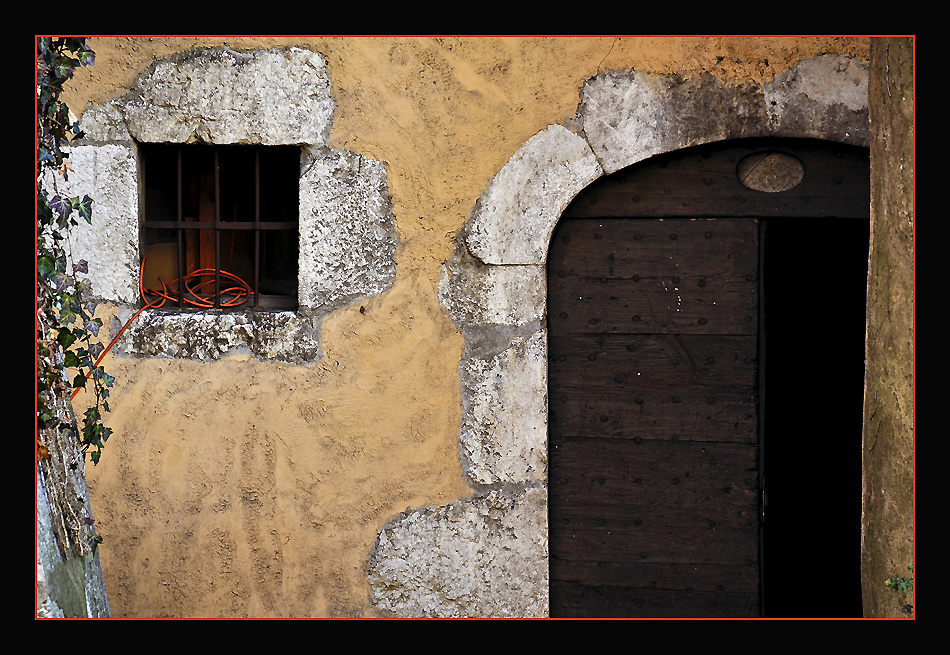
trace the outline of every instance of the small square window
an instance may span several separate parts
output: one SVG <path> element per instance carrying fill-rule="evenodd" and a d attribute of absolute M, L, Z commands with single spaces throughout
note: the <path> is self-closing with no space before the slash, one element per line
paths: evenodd
<path fill-rule="evenodd" d="M 299 148 L 292 146 L 263 146 L 184 144 L 140 144 L 140 158 L 143 174 L 143 219 L 141 223 L 141 243 L 144 262 L 141 285 L 144 301 L 171 309 L 276 310 L 297 309 L 297 296 Z"/>

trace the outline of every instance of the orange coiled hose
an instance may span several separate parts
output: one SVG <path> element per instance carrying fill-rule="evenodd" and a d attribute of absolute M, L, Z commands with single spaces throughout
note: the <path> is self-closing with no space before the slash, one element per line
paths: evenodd
<path fill-rule="evenodd" d="M 165 282 L 160 280 L 162 287 L 162 291 L 145 289 L 143 281 L 144 276 L 145 258 L 143 258 L 140 268 L 139 287 L 141 297 L 145 304 L 131 317 L 96 360 L 93 368 L 97 367 L 124 332 L 144 309 L 163 306 L 166 300 L 177 301 L 177 297 L 170 292 Z M 199 292 L 210 284 L 214 284 L 214 279 L 196 283 L 200 278 L 214 276 L 215 269 L 206 268 L 197 270 L 184 276 L 184 289 L 188 295 L 182 294 L 183 301 L 194 306 L 212 308 L 216 305 L 213 298 L 198 296 Z M 218 296 L 228 296 L 229 300 L 222 300 L 218 305 L 222 307 L 234 307 L 243 304 L 254 292 L 242 278 L 223 270 L 216 271 L 220 277 L 236 285 L 221 290 Z M 75 388 L 70 397 L 72 401 L 81 388 Z M 93 371 L 91 371 L 84 377 L 89 378 Z M 154 300 L 149 300 L 148 296 L 155 296 Z M 176 280 L 168 284 L 175 284 Z"/>
<path fill-rule="evenodd" d="M 196 270 L 184 276 L 184 292 L 181 297 L 184 302 L 197 307 L 213 308 L 215 303 L 213 298 L 200 296 L 199 293 L 208 286 L 215 283 L 214 276 L 217 270 L 210 268 Z M 221 300 L 219 306 L 224 307 L 234 307 L 243 304 L 253 292 L 250 286 L 238 276 L 224 270 L 218 270 L 217 273 L 220 278 L 236 285 L 220 290 L 219 297 L 229 296 L 229 300 Z M 165 300 L 177 301 L 178 297 L 169 294 L 166 283 L 162 282 L 162 291 L 144 289 L 140 276 L 140 291 L 144 301 L 149 302 L 147 296 L 157 296 L 161 299 L 161 303 L 155 306 L 161 306 Z M 201 283 L 200 278 L 210 278 Z M 170 285 L 174 284 L 179 280 L 173 280 Z"/>

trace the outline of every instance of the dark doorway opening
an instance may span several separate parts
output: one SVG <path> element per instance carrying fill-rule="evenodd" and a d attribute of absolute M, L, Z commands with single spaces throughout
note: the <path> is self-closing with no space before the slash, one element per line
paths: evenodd
<path fill-rule="evenodd" d="M 763 524 L 763 584 L 765 617 L 860 617 L 862 613 L 860 584 L 861 440 L 863 412 L 864 347 L 868 245 L 868 221 L 858 220 L 795 219 L 764 220 L 762 305 L 764 310 L 762 373 L 762 454 L 766 503 Z"/>
<path fill-rule="evenodd" d="M 690 616 L 861 617 L 860 571 L 861 449 L 869 197 L 868 150 L 811 140 L 737 140 L 701 146 L 659 156 L 599 180 L 575 199 L 555 232 L 548 261 L 550 386 L 549 485 L 552 616 Z M 758 439 L 751 447 L 758 476 L 726 471 L 729 466 L 749 467 L 748 457 L 712 460 L 707 451 L 691 465 L 694 486 L 698 478 L 742 480 L 744 495 L 755 494 L 758 529 L 742 531 L 743 553 L 759 553 L 742 568 L 704 555 L 684 566 L 682 551 L 702 552 L 702 531 L 694 523 L 679 537 L 666 526 L 664 533 L 646 533 L 645 507 L 626 517 L 610 514 L 617 498 L 641 498 L 644 475 L 623 469 L 648 440 L 629 444 L 646 430 L 653 444 L 669 441 L 667 454 L 646 462 L 646 472 L 661 470 L 696 435 L 663 434 L 657 421 L 628 429 L 622 407 L 644 391 L 620 382 L 633 368 L 603 375 L 591 361 L 629 330 L 600 316 L 596 295 L 625 312 L 632 307 L 622 293 L 581 290 L 564 270 L 563 241 L 587 242 L 587 252 L 572 259 L 586 268 L 581 277 L 607 284 L 644 275 L 644 271 L 615 271 L 618 260 L 627 257 L 640 229 L 611 233 L 606 228 L 644 219 L 659 219 L 671 227 L 680 219 L 754 222 L 759 260 L 757 275 L 758 355 L 753 357 L 755 405 Z M 790 154 L 804 166 L 784 181 L 779 173 L 760 175 L 774 152 Z M 692 328 L 651 331 L 651 344 L 672 343 L 691 355 Z M 576 397 L 593 369 L 597 377 L 627 389 L 613 398 L 603 385 L 587 401 Z M 749 565 L 756 571 L 759 602 L 738 601 L 734 585 L 748 585 Z M 626 315 L 662 323 L 652 306 L 643 305 Z M 705 385 L 715 371 L 699 367 L 693 378 Z M 679 553 L 665 562 L 660 544 L 674 544 Z M 564 350 L 582 332 L 587 350 Z M 600 256 L 605 266 L 599 273 L 586 269 Z M 661 499 L 662 513 L 684 501 Z M 595 552 L 585 553 L 577 544 L 600 543 Z M 615 555 L 602 547 L 609 541 L 626 554 Z M 596 487 L 611 490 L 605 495 L 585 496 Z M 702 515 L 703 528 L 721 519 Z M 688 485 L 670 486 L 669 494 L 682 493 Z M 595 453 L 588 462 L 576 461 L 584 453 Z M 584 423 L 592 427 L 590 434 L 577 433 Z M 589 226 L 599 233 L 578 238 Z M 729 328 L 716 339 L 732 339 Z"/>

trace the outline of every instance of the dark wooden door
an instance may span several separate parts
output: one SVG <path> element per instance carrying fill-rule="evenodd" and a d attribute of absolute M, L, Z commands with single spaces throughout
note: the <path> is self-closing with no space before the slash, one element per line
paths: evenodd
<path fill-rule="evenodd" d="M 558 584 L 558 603 L 584 616 L 757 616 L 759 611 L 758 516 L 759 510 L 757 352 L 758 312 L 758 222 L 754 219 L 691 220 L 613 219 L 565 222 L 551 247 L 549 316 L 551 449 L 558 452 L 552 459 L 551 522 L 563 528 L 552 532 L 552 576 L 581 574 L 575 584 Z"/>
<path fill-rule="evenodd" d="M 804 242 L 844 240 L 849 227 L 828 234 L 826 219 L 859 218 L 867 226 L 867 151 L 829 149 L 823 144 L 781 142 L 805 162 L 805 181 L 780 194 L 752 190 L 737 182 L 737 166 L 748 154 L 774 146 L 766 142 L 738 142 L 677 153 L 606 178 L 574 200 L 553 235 L 548 260 L 549 400 L 549 475 L 551 615 L 570 617 L 753 617 L 763 614 L 763 543 L 764 363 L 767 341 L 780 349 L 786 367 L 794 368 L 795 346 L 820 323 L 807 305 L 769 324 L 763 311 L 767 224 L 810 226 L 774 271 L 809 297 L 828 287 L 843 295 L 844 289 L 814 281 L 837 278 L 833 262 L 810 259 Z M 790 549 L 771 558 L 802 579 L 819 562 L 806 553 L 831 553 L 830 546 L 801 539 L 824 525 L 841 524 L 834 480 L 841 463 L 825 439 L 810 453 L 803 421 L 820 420 L 814 409 L 802 410 L 800 389 L 787 391 L 774 381 L 772 406 L 787 414 L 773 414 L 769 451 L 776 470 L 795 471 L 779 494 L 787 506 L 807 497 L 813 524 L 788 524 L 781 532 Z M 827 474 L 821 491 L 830 501 L 827 508 L 814 506 L 815 496 L 800 494 L 809 477 L 799 474 L 817 459 Z M 795 576 L 785 576 L 778 594 L 789 598 Z M 791 379 L 781 369 L 771 369 L 772 380 Z M 850 544 L 857 562 L 857 532 L 849 532 Z M 764 327 L 782 322 L 791 329 L 773 327 L 767 340 Z M 781 296 L 772 305 L 790 309 Z M 864 343 L 858 328 L 850 338 Z M 860 497 L 857 485 L 847 496 Z M 810 609 L 795 600 L 805 616 Z M 860 431 L 847 444 L 858 444 Z"/>

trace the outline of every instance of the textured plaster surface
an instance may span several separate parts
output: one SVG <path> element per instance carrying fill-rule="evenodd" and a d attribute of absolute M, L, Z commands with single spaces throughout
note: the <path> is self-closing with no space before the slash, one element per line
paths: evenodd
<path fill-rule="evenodd" d="M 322 54 L 335 106 L 332 123 L 305 132 L 330 136 L 304 145 L 305 157 L 343 152 L 359 169 L 374 161 L 384 168 L 395 234 L 395 278 L 383 292 L 357 298 L 318 317 L 319 329 L 300 342 L 320 344 L 320 358 L 308 366 L 249 355 L 240 347 L 210 361 L 186 358 L 109 356 L 104 365 L 117 379 L 107 424 L 115 430 L 102 463 L 89 474 L 113 616 L 536 616 L 547 612 L 547 560 L 545 483 L 535 435 L 545 430 L 539 389 L 544 379 L 544 243 L 561 207 L 585 180 L 647 155 L 641 141 L 658 148 L 689 146 L 690 125 L 679 125 L 670 136 L 655 137 L 650 130 L 671 130 L 672 95 L 657 92 L 665 85 L 701 120 L 705 93 L 722 95 L 720 121 L 727 122 L 737 88 L 745 99 L 803 63 L 832 52 L 859 63 L 867 60 L 867 39 L 801 38 L 393 38 L 110 37 L 93 40 L 97 65 L 81 71 L 66 93 L 69 104 L 98 129 L 89 136 L 96 144 L 130 138 L 119 106 L 156 62 L 211 47 L 248 51 L 300 49 Z M 654 103 L 651 128 L 639 133 L 618 132 L 622 147 L 604 151 L 607 127 L 634 124 L 639 118 L 619 112 L 601 128 L 593 127 L 593 98 L 584 87 L 615 71 L 628 80 L 632 71 L 653 90 L 626 89 Z M 215 121 L 187 119 L 181 134 L 206 134 Z M 505 182 L 526 185 L 517 193 L 501 192 Z M 107 327 L 120 310 L 101 308 Z M 303 57 L 294 70 L 320 69 Z M 511 404 L 526 408 L 519 416 L 505 409 Z M 685 89 L 701 90 L 690 105 Z M 842 106 L 838 117 L 858 115 Z M 769 134 L 769 115 L 759 129 Z"/>

